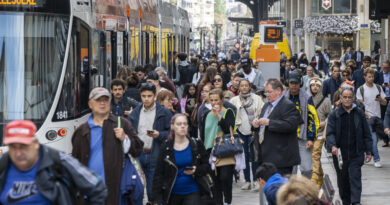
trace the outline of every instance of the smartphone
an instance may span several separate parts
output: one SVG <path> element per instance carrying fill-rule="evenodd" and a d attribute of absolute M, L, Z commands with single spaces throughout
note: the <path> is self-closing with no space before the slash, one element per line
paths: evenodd
<path fill-rule="evenodd" d="M 380 97 L 380 94 L 379 94 L 375 97 L 378 98 Z"/>
<path fill-rule="evenodd" d="M 154 130 L 147 130 L 147 134 L 153 134 L 154 132 Z"/>
<path fill-rule="evenodd" d="M 188 166 L 184 168 L 184 171 L 190 171 L 194 169 L 192 166 Z"/>

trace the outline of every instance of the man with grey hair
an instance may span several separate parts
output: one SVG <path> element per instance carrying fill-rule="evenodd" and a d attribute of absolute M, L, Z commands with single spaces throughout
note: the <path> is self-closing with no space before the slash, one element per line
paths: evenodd
<path fill-rule="evenodd" d="M 331 148 L 337 173 L 339 191 L 343 204 L 360 204 L 362 188 L 361 175 L 362 177 L 361 167 L 364 163 L 371 161 L 372 157 L 372 148 L 373 150 L 371 132 L 364 111 L 355 104 L 355 96 L 353 88 L 349 87 L 343 87 L 340 92 L 340 96 L 341 104 L 336 109 L 331 112 L 328 119 L 326 131 L 326 140 L 328 148 Z M 337 157 L 340 150 L 342 161 L 340 169 Z"/>
<path fill-rule="evenodd" d="M 254 140 L 252 146 L 254 150 L 254 160 L 260 164 L 264 162 L 272 163 L 278 168 L 278 172 L 283 175 L 288 174 L 292 174 L 293 166 L 300 164 L 300 158 L 298 145 L 297 132 L 298 125 L 302 120 L 298 110 L 296 108 L 295 104 L 289 101 L 287 97 L 283 96 L 283 85 L 278 79 L 269 79 L 265 85 L 265 91 L 268 101 L 263 107 L 259 119 L 254 119 L 252 124 L 255 129 Z"/>

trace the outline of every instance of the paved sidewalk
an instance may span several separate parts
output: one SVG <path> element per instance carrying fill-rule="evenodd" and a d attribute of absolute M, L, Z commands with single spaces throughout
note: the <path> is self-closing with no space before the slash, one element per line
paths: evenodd
<path fill-rule="evenodd" d="M 381 140 L 378 144 L 379 153 L 381 158 L 382 168 L 378 168 L 374 167 L 373 161 L 367 164 L 362 167 L 362 179 L 363 185 L 362 198 L 361 203 L 364 205 L 379 205 L 390 204 L 390 147 L 383 148 L 381 147 L 383 143 Z M 332 158 L 327 158 L 323 151 L 322 161 L 324 172 L 328 174 L 336 191 L 335 199 L 340 199 L 339 197 L 337 184 L 336 173 L 334 170 L 333 165 Z"/>

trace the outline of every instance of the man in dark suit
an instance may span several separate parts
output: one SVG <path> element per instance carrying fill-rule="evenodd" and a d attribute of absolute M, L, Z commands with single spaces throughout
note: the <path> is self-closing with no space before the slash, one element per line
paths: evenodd
<path fill-rule="evenodd" d="M 364 70 L 369 67 L 371 66 L 371 57 L 367 56 L 364 56 L 363 59 L 362 68 L 357 68 L 354 72 L 352 77 L 352 81 L 354 81 L 355 87 L 355 93 L 358 89 L 358 88 L 364 84 L 365 84 L 364 74 Z M 379 72 L 375 72 L 374 77 L 374 83 L 377 84 L 381 85 L 380 80 L 380 76 Z"/>
<path fill-rule="evenodd" d="M 294 104 L 282 95 L 283 91 L 283 85 L 278 79 L 269 79 L 266 83 L 265 92 L 267 96 L 268 103 L 264 105 L 259 119 L 254 119 L 252 123 L 255 131 L 255 139 L 253 143 L 254 155 L 255 159 L 260 164 L 264 162 L 269 162 L 274 164 L 278 168 L 278 172 L 283 175 L 288 174 L 292 174 L 293 166 L 300 164 L 300 159 L 297 135 L 297 130 L 298 126 L 302 121 L 302 119 L 299 112 Z"/>
<path fill-rule="evenodd" d="M 361 68 L 362 64 L 363 56 L 364 58 L 364 53 L 360 51 L 360 47 L 359 49 L 358 47 L 352 56 L 352 59 L 355 60 L 356 64 L 356 65 L 358 69 Z"/>

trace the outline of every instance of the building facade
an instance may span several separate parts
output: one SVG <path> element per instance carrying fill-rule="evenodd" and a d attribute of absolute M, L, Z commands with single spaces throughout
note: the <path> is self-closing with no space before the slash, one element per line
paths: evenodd
<path fill-rule="evenodd" d="M 383 35 L 385 27 L 381 28 L 380 25 L 387 25 L 386 19 L 382 22 L 377 22 L 369 20 L 369 1 L 363 0 L 280 0 L 285 2 L 286 7 L 285 18 L 287 23 L 286 30 L 290 46 L 292 53 L 298 53 L 303 47 L 309 58 L 314 55 L 315 50 L 320 50 L 329 49 L 333 60 L 338 59 L 344 54 L 346 47 L 360 48 L 366 55 L 372 55 L 375 49 L 377 50 L 378 46 L 382 48 L 384 52 L 387 52 L 387 38 Z"/>

